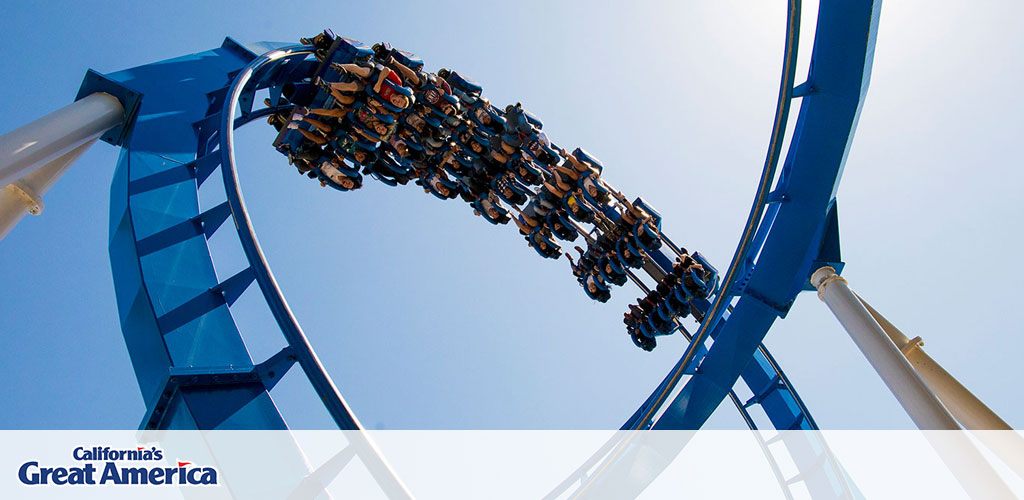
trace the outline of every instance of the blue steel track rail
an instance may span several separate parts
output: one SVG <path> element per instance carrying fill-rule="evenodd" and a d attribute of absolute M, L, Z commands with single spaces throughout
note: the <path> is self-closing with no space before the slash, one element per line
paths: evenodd
<path fill-rule="evenodd" d="M 275 99 L 281 84 L 303 78 L 312 70 L 304 59 L 310 48 L 269 44 L 258 46 L 264 55 L 228 39 L 222 48 L 108 75 L 109 80 L 145 96 L 133 129 L 128 134 L 111 190 L 111 259 L 122 327 L 148 409 L 143 428 L 288 428 L 270 397 L 270 391 L 283 372 L 297 362 L 340 429 L 360 429 L 358 421 L 317 358 L 275 282 L 246 213 L 233 158 L 233 129 L 270 111 L 252 111 L 253 92 L 269 86 Z M 771 382 L 760 391 L 748 380 L 755 397 L 743 405 L 731 394 L 751 428 L 755 426 L 744 408 L 760 402 L 776 428 L 817 428 L 800 399 L 760 341 L 774 317 L 783 316 L 808 275 L 829 220 L 835 217 L 834 186 L 837 182 L 857 112 L 841 143 L 841 160 L 833 162 L 832 188 L 823 203 L 797 198 L 805 188 L 798 182 L 801 164 L 787 162 L 774 192 L 769 193 L 783 141 L 787 110 L 793 96 L 830 97 L 830 78 L 815 79 L 814 64 L 827 64 L 830 56 L 814 63 L 807 84 L 793 87 L 799 1 L 791 0 L 780 106 L 770 148 L 750 216 L 721 290 L 683 358 L 624 428 L 698 428 L 746 370 Z M 256 282 L 288 344 L 278 355 L 253 364 L 228 308 L 251 283 Z M 218 280 L 206 240 L 231 216 L 249 266 L 225 280 Z M 824 18 L 839 26 L 843 16 L 835 11 L 871 11 L 866 45 L 869 65 L 878 8 L 869 2 L 849 6 L 822 5 L 819 11 L 819 29 Z M 216 168 L 221 168 L 227 200 L 218 206 L 199 212 L 198 189 Z M 798 144 L 813 144 L 803 133 L 807 115 L 816 115 L 806 98 L 787 160 L 798 158 Z M 793 208 L 821 211 L 798 228 L 787 228 Z M 743 366 L 725 366 L 714 372 L 716 360 L 730 350 Z M 667 401 L 683 374 L 692 376 L 682 390 L 690 392 Z M 804 244 L 779 244 L 780 232 L 796 232 Z M 753 262 L 784 262 L 774 273 Z M 858 109 L 866 85 L 857 85 L 853 106 Z M 696 359 L 709 337 L 716 340 L 702 359 Z M 809 248 L 795 258 L 784 254 L 794 248 Z M 391 476 L 393 489 L 407 496 L 403 487 Z M 758 307 L 757 319 L 743 316 Z M 666 410 L 657 421 L 651 418 L 664 407 Z M 781 398 L 773 407 L 764 404 L 773 398 Z M 814 47 L 819 56 L 820 29 Z M 731 298 L 741 297 L 730 312 Z M 738 328 L 748 333 L 737 340 Z"/>
<path fill-rule="evenodd" d="M 674 399 L 668 411 L 651 428 L 698 428 L 733 384 L 745 365 L 745 352 L 755 352 L 775 318 L 784 317 L 799 292 L 809 289 L 808 276 L 830 256 L 821 255 L 835 218 L 835 195 L 866 91 L 877 28 L 879 2 L 863 1 L 855 2 L 823 2 L 819 8 L 818 22 L 807 83 L 791 87 L 794 54 L 787 53 L 779 110 L 765 166 L 746 227 L 717 298 L 682 359 L 681 366 L 694 356 L 698 345 L 711 335 L 715 340 L 684 393 Z M 775 172 L 790 99 L 799 94 L 803 99 L 787 158 L 774 189 L 769 191 Z M 669 375 L 670 383 L 658 395 L 658 399 L 632 427 L 647 428 L 655 408 L 659 407 L 683 371 L 676 369 Z M 759 234 L 765 234 L 762 245 L 753 245 Z M 728 312 L 733 298 L 739 298 Z"/>
<path fill-rule="evenodd" d="M 821 265 L 832 265 L 840 269 L 836 203 L 835 196 L 869 82 L 881 1 L 820 2 L 808 78 L 803 84 L 794 85 L 800 2 L 790 0 L 785 55 L 776 117 L 765 163 L 748 219 L 728 271 L 707 315 L 679 362 L 637 412 L 623 425 L 622 430 L 657 429 L 699 429 L 748 367 L 748 353 L 756 355 L 764 349 L 761 342 L 776 318 L 784 317 L 800 292 L 809 289 L 809 275 Z M 573 498 L 587 496 L 616 481 L 617 465 L 634 466 L 636 447 L 629 446 L 636 433 L 614 438 L 585 464 L 598 469 L 583 479 Z M 791 100 L 802 98 L 800 111 L 782 171 L 776 172 Z M 831 464 L 829 483 L 838 483 L 842 497 L 855 496 L 838 465 Z M 776 428 L 812 428 L 813 422 L 776 423 L 771 412 L 767 412 Z M 808 485 L 810 491 L 826 491 L 829 484 Z M 552 498 L 568 485 L 565 481 L 548 497 Z M 647 483 L 632 484 L 637 495 Z M 680 390 L 675 390 L 685 375 L 691 375 Z M 778 367 L 765 350 L 765 362 Z M 710 348 L 704 347 L 708 338 L 715 339 Z"/>
<path fill-rule="evenodd" d="M 119 143 L 123 147 L 111 189 L 111 262 L 123 333 L 147 408 L 141 429 L 288 429 L 269 392 L 290 368 L 298 363 L 340 430 L 360 430 L 361 426 L 322 366 L 284 301 L 256 241 L 237 186 L 232 143 L 234 129 L 276 110 L 271 108 L 252 111 L 252 94 L 279 78 L 289 81 L 312 70 L 305 61 L 310 48 L 255 44 L 254 49 L 268 54 L 258 57 L 256 52 L 229 39 L 218 49 L 105 75 L 90 74 L 84 86 L 120 86 L 143 97 L 133 126 Z M 256 281 L 288 344 L 262 363 L 254 364 L 228 308 Z M 218 278 L 207 241 L 232 216 L 249 266 L 223 280 Z M 350 446 L 389 498 L 412 498 L 364 434 L 348 433 Z M 296 445 L 269 462 L 273 474 L 308 479 L 310 472 L 300 449 Z M 218 167 L 222 170 L 227 201 L 201 211 L 198 190 Z M 275 493 L 246 491 L 247 485 L 228 485 L 237 497 Z"/>
<path fill-rule="evenodd" d="M 180 222 L 189 228 L 164 228 L 159 231 L 143 230 L 150 235 L 142 238 L 130 238 L 134 245 L 145 249 L 134 257 L 141 262 L 166 249 L 179 250 L 170 254 L 165 261 L 174 261 L 183 255 L 180 243 L 194 244 L 191 238 L 197 226 L 209 238 L 230 213 L 235 223 L 239 239 L 249 267 L 221 283 L 211 271 L 206 289 L 197 286 L 198 294 L 185 301 L 163 297 L 148 297 L 153 304 L 173 303 L 176 307 L 159 315 L 158 328 L 160 337 L 212 315 L 222 315 L 223 329 L 236 330 L 227 307 L 254 281 L 258 284 L 277 324 L 289 344 L 274 360 L 280 374 L 293 361 L 299 364 L 332 417 L 341 429 L 359 429 L 358 421 L 325 371 L 287 304 L 264 257 L 245 208 L 234 163 L 233 130 L 262 114 L 251 111 L 253 95 L 257 89 L 270 88 L 272 97 L 279 95 L 281 85 L 309 76 L 313 65 L 303 59 L 310 49 L 297 46 L 282 48 L 276 44 L 277 49 L 258 57 L 249 51 L 250 64 L 224 72 L 233 78 L 231 85 L 223 87 L 210 84 L 203 95 L 208 107 L 190 123 L 193 134 L 181 139 L 170 133 L 174 142 L 198 142 L 196 148 L 162 145 L 158 149 L 181 149 L 192 152 L 181 157 L 156 155 L 163 163 L 174 161 L 173 167 L 128 181 L 131 202 L 137 204 L 139 196 L 159 193 L 173 186 L 175 196 L 183 186 L 197 191 L 216 168 L 221 168 L 227 200 L 225 204 L 200 214 L 197 209 L 191 210 L 187 221 Z M 174 369 L 157 375 L 158 387 L 172 388 L 147 402 L 148 414 L 144 427 L 161 427 L 178 388 L 196 388 L 180 374 L 180 363 L 173 363 Z M 229 336 L 236 342 L 242 360 L 229 359 L 209 364 L 250 367 L 212 370 L 221 381 L 238 377 L 255 380 L 260 373 L 273 373 L 266 361 L 258 371 L 251 362 L 238 333 Z M 147 108 L 158 94 L 144 88 L 155 79 L 150 75 L 138 91 L 148 96 L 133 137 L 144 136 L 155 115 L 161 118 L 169 114 L 163 105 L 159 113 L 148 113 Z M 143 273 L 142 285 L 159 282 L 180 282 L 186 273 L 181 267 L 165 262 L 154 270 L 161 273 Z M 122 325 L 133 359 L 144 356 L 132 341 L 148 330 L 130 321 Z M 216 351 L 222 346 L 207 339 L 197 338 L 187 351 Z M 788 395 L 784 407 L 802 407 L 791 388 L 785 383 L 786 391 L 772 390 L 770 396 Z M 161 392 L 143 384 L 143 380 L 153 377 L 142 367 L 153 363 L 135 362 L 143 393 Z M 140 67 L 110 76 L 116 82 L 139 86 L 139 79 L 130 77 Z M 757 363 L 763 367 L 763 380 L 782 379 L 781 371 L 772 363 Z M 200 245 L 191 257 L 205 262 L 212 272 L 212 258 L 206 245 Z M 119 265 L 119 245 L 111 243 L 116 283 L 123 281 Z M 283 423 L 278 415 L 273 426 L 256 418 L 239 426 L 282 427 Z M 229 40 L 222 49 L 247 50 Z M 130 142 L 125 149 L 139 155 L 146 154 Z M 195 424 L 201 427 L 215 427 L 222 422 L 203 422 Z M 753 428 L 753 422 L 743 407 L 738 406 L 745 419 Z M 763 396 L 757 392 L 762 383 L 750 385 L 756 396 Z M 196 370 L 195 363 L 186 363 L 191 376 Z M 190 209 L 197 205 L 198 196 L 193 192 L 187 196 L 195 199 Z M 113 207 L 124 205 L 120 197 L 115 197 Z M 173 208 L 164 207 L 165 212 L 174 212 Z M 114 194 L 121 184 L 115 182 Z M 167 200 L 168 207 L 177 201 Z M 183 242 L 180 233 L 186 229 Z M 119 235 L 115 227 L 111 235 Z"/>

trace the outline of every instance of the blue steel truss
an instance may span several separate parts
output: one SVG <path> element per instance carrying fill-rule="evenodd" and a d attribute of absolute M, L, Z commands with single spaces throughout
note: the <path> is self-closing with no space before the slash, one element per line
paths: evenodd
<path fill-rule="evenodd" d="M 707 316 L 678 363 L 622 429 L 698 429 L 726 396 L 739 404 L 731 390 L 739 378 L 752 388 L 764 384 L 744 406 L 762 404 L 775 429 L 817 429 L 798 396 L 783 397 L 793 389 L 761 342 L 776 319 L 785 317 L 800 291 L 812 290 L 808 279 L 815 270 L 827 264 L 841 270 L 836 193 L 869 82 L 882 0 L 820 2 L 809 71 L 806 80 L 798 85 L 794 79 L 800 20 L 800 0 L 790 0 L 786 47 L 776 118 L 761 179 L 739 244 Z M 614 438 L 550 495 L 550 499 L 579 481 L 574 499 L 613 488 L 616 494 L 636 496 L 648 484 L 647 480 L 629 478 L 642 447 L 631 446 L 634 434 Z M 785 441 L 814 498 L 851 498 L 859 495 L 821 441 L 816 441 L 814 434 L 804 433 L 805 440 Z M 800 110 L 782 169 L 777 171 L 790 105 L 793 98 L 801 98 Z M 654 470 L 669 464 L 645 464 Z"/>
<path fill-rule="evenodd" d="M 247 87 L 249 98 L 263 80 L 252 81 L 252 70 L 264 67 L 257 53 L 270 52 L 293 64 L 280 64 L 263 77 L 288 79 L 291 72 L 309 71 L 304 47 L 273 51 L 280 45 L 262 44 L 243 46 L 228 38 L 221 48 L 135 68 L 86 81 L 120 85 L 143 97 L 131 121 L 135 125 L 117 140 L 123 147 L 114 176 L 111 192 L 110 255 L 123 334 L 147 408 L 141 429 L 288 429 L 269 392 L 291 367 L 298 363 L 340 429 L 355 430 L 362 428 L 317 358 L 279 291 L 256 243 L 236 185 L 227 181 L 233 178 L 232 129 L 275 110 L 256 110 L 237 97 Z M 258 284 L 287 340 L 278 354 L 254 364 L 228 308 L 254 282 Z M 232 217 L 249 260 L 249 267 L 227 278 L 217 277 L 207 240 Z M 369 441 L 353 443 L 353 448 L 390 498 L 410 497 Z M 219 167 L 225 177 L 227 200 L 204 210 L 199 205 L 198 189 Z M 278 463 L 302 467 L 301 451 L 295 448 L 293 457 L 279 457 Z M 239 105 L 243 116 L 234 120 Z"/>
<path fill-rule="evenodd" d="M 274 103 L 283 85 L 309 76 L 315 68 L 307 47 L 268 43 L 242 45 L 228 38 L 220 48 L 105 75 L 90 72 L 80 96 L 101 88 L 121 98 L 132 113 L 127 125 L 104 139 L 123 147 L 111 188 L 110 256 L 122 329 L 147 409 L 142 429 L 284 429 L 288 428 L 269 393 L 286 371 L 298 364 L 340 429 L 362 428 L 320 362 L 282 296 L 254 234 L 237 181 L 232 140 L 235 128 L 276 110 L 253 110 L 254 92 L 268 88 Z M 750 427 L 757 428 L 746 409 L 759 404 L 775 429 L 817 429 L 813 418 L 762 341 L 774 319 L 784 316 L 814 269 L 823 264 L 840 266 L 835 192 L 867 85 L 877 23 L 878 1 L 827 2 L 820 5 L 810 71 L 806 83 L 795 85 L 800 3 L 791 0 L 779 103 L 764 170 L 744 232 L 732 262 L 699 330 L 686 336 L 691 345 L 664 381 L 625 424 L 623 429 L 698 429 L 723 399 L 730 397 Z M 257 284 L 286 340 L 278 354 L 258 363 L 252 360 L 229 308 L 252 283 Z M 231 217 L 249 265 L 230 277 L 217 276 L 207 240 Z M 219 168 L 223 176 L 227 200 L 205 209 L 199 205 L 198 189 Z M 367 442 L 364 462 L 396 497 L 408 494 Z M 791 99 L 804 99 L 785 163 L 777 173 Z M 754 396 L 742 402 L 731 389 L 740 378 Z M 647 272 L 656 278 L 670 258 L 651 256 L 659 266 Z M 623 458 L 614 448 L 608 465 Z"/>

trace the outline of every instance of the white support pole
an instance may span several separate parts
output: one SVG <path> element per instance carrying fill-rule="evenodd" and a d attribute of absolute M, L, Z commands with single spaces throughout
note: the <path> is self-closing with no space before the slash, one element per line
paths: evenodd
<path fill-rule="evenodd" d="M 41 198 L 79 157 L 95 143 L 97 139 L 92 139 L 10 184 L 0 189 L 0 241 L 4 238 L 17 223 L 27 214 L 39 215 L 43 210 L 44 206 Z"/>
<path fill-rule="evenodd" d="M 6 186 L 44 164 L 64 155 L 88 142 L 98 138 L 106 131 L 124 122 L 124 109 L 118 99 L 106 93 L 95 93 L 21 127 L 0 136 L 0 186 Z"/>
<path fill-rule="evenodd" d="M 849 288 L 844 279 L 837 275 L 832 267 L 825 266 L 815 271 L 811 278 L 811 284 L 817 288 L 819 297 L 827 305 L 908 414 L 917 427 L 923 430 L 960 430 L 960 426 L 925 383 L 871 315 Z"/>
<path fill-rule="evenodd" d="M 973 431 L 975 435 L 1019 476 L 1024 478 L 1024 438 L 964 386 L 921 348 L 923 342 L 920 337 L 910 339 L 869 304 L 858 296 L 860 301 L 951 413 L 966 429 Z"/>
<path fill-rule="evenodd" d="M 920 347 L 924 344 L 920 337 L 909 338 L 861 298 L 857 296 L 859 300 L 913 367 L 955 418 L 968 430 L 1012 430 L 1012 428 L 932 358 Z"/>
<path fill-rule="evenodd" d="M 910 364 L 879 324 L 847 285 L 846 280 L 837 275 L 834 268 L 827 266 L 814 271 L 810 283 L 817 288 L 819 297 L 831 310 L 917 426 L 923 431 L 942 430 L 962 430 L 956 421 Z M 923 432 L 924 436 L 964 489 L 970 498 L 1015 498 L 1006 485 L 964 433 L 960 432 L 945 433 Z"/>

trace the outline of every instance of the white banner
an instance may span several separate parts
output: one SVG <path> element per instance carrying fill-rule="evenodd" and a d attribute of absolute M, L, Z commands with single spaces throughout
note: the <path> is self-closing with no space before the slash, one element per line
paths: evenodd
<path fill-rule="evenodd" d="M 315 498 L 358 499 L 389 498 L 445 499 L 678 498 L 1011 498 L 1024 496 L 1024 438 L 1017 432 L 799 431 L 754 433 L 749 431 L 652 431 L 631 433 L 607 431 L 373 431 L 358 433 L 335 431 L 174 431 L 147 433 L 132 431 L 0 431 L 0 498 L 195 499 Z"/>

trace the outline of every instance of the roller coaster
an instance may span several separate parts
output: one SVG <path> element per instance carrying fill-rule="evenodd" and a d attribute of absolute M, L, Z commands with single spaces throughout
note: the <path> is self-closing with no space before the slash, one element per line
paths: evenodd
<path fill-rule="evenodd" d="M 324 108 L 339 97 L 318 82 L 339 79 L 338 66 L 376 57 L 372 46 L 328 33 L 327 44 L 241 43 L 228 37 L 219 48 L 108 74 L 88 72 L 75 105 L 115 108 L 111 116 L 45 158 L 65 165 L 96 135 L 121 149 L 110 192 L 110 256 L 122 331 L 147 409 L 140 429 L 289 429 L 272 398 L 272 389 L 297 364 L 340 430 L 364 428 L 324 367 L 288 305 L 258 241 L 241 191 L 233 141 L 236 128 L 262 119 L 295 116 L 297 109 Z M 832 278 L 811 279 L 822 268 L 842 271 L 836 192 L 868 87 L 880 6 L 878 1 L 824 2 L 819 6 L 808 75 L 799 82 L 796 67 L 801 21 L 800 0 L 789 0 L 780 87 L 763 168 L 733 259 L 721 274 L 699 253 L 689 254 L 660 231 L 661 214 L 641 199 L 598 200 L 584 191 L 553 212 L 558 230 L 546 233 L 510 216 L 495 198 L 468 197 L 476 212 L 495 225 L 513 220 L 541 256 L 558 258 L 558 239 L 573 240 L 580 234 L 591 246 L 614 231 L 631 207 L 640 207 L 652 223 L 617 233 L 633 252 L 608 251 L 601 271 L 576 275 L 588 296 L 600 301 L 612 282 L 630 281 L 649 298 L 675 273 L 678 285 L 629 326 L 634 343 L 650 351 L 655 337 L 679 331 L 689 345 L 661 383 L 620 428 L 626 431 L 700 428 L 723 399 L 729 399 L 750 428 L 759 429 L 751 412 L 761 410 L 775 430 L 818 430 L 818 426 L 785 373 L 762 342 L 775 320 L 786 316 L 800 292 L 824 288 Z M 665 464 L 652 466 L 653 476 L 620 481 L 625 465 L 636 460 L 639 447 L 630 433 L 612 439 L 547 497 L 586 496 L 616 483 L 616 494 L 637 496 Z M 766 441 L 761 445 L 782 485 L 801 480 L 815 497 L 856 497 L 856 490 L 824 444 L 808 433 L 785 441 L 785 448 L 802 473 L 800 478 L 784 478 Z M 232 304 L 255 283 L 285 340 L 276 355 L 254 362 L 232 315 Z M 433 184 L 398 154 L 363 172 L 393 187 L 416 177 L 428 192 L 446 200 L 467 183 L 462 177 Z M 538 136 L 540 120 L 523 114 L 533 133 L 530 168 L 550 171 L 559 160 L 586 165 L 585 171 L 600 171 L 602 164 L 580 148 L 571 154 Z M 248 266 L 231 276 L 219 276 L 208 241 L 230 218 Z M 0 182 L 38 211 L 42 189 L 34 185 L 28 168 L 45 154 L 4 165 Z M 412 497 L 368 439 L 355 451 L 390 498 Z M 479 87 L 466 77 L 445 71 L 454 91 L 445 93 L 454 106 L 481 99 Z M 275 146 L 292 160 L 313 128 L 282 125 Z M 359 185 L 339 181 L 337 169 L 315 159 L 302 171 L 343 192 Z M 202 204 L 198 189 L 219 171 L 224 185 L 223 202 Z M 423 65 L 411 52 L 392 51 L 388 54 L 415 70 Z M 791 106 L 799 99 L 799 114 L 792 130 L 787 130 Z M 468 139 L 462 140 L 464 167 L 473 165 Z M 732 388 L 740 380 L 753 396 L 741 399 Z M 524 195 L 531 180 L 510 170 Z M 431 119 L 440 122 L 452 116 L 433 107 Z M 512 123 L 513 105 L 494 116 Z M 350 161 L 343 176 L 363 180 Z M 694 328 L 680 320 L 690 310 L 697 321 Z M 688 258 L 702 272 L 681 269 Z M 592 217 L 575 217 L 582 206 Z"/>

